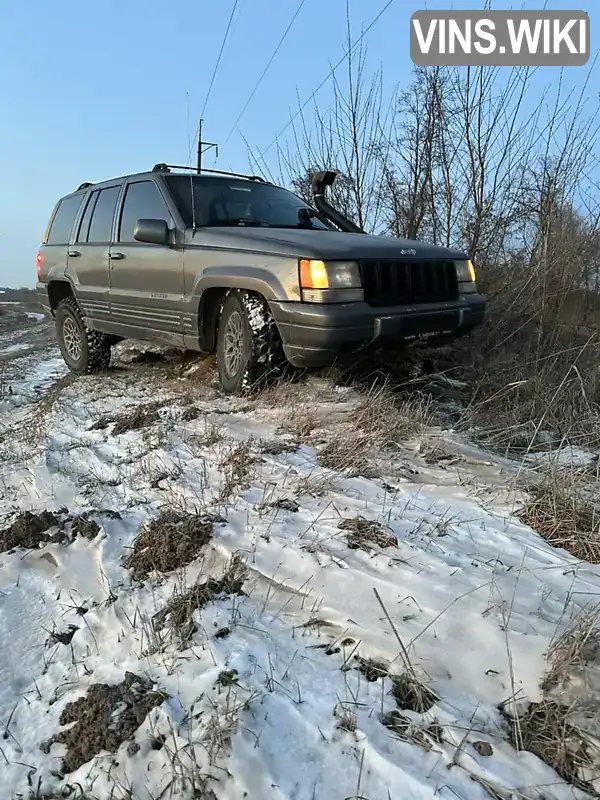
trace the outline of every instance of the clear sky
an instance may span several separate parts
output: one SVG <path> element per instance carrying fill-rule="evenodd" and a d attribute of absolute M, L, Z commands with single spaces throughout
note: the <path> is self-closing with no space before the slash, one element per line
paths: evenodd
<path fill-rule="evenodd" d="M 0 7 L 0 153 L 2 160 L 0 184 L 0 285 L 35 285 L 35 251 L 55 201 L 84 181 L 98 181 L 120 174 L 147 169 L 157 162 L 188 163 L 189 136 L 201 112 L 234 0 L 90 0 L 1 0 Z M 307 0 L 238 127 L 252 147 L 264 150 L 298 107 L 298 98 L 304 102 L 345 52 L 346 0 Z M 301 0 L 239 0 L 205 115 L 204 139 L 223 143 L 297 8 Z M 386 87 L 410 81 L 409 16 L 420 8 L 484 8 L 484 2 L 417 2 L 396 0 L 366 36 L 369 69 L 383 66 Z M 206 166 L 244 171 L 248 169 L 247 147 L 238 131 L 220 151 L 218 162 L 207 156 Z M 592 51 L 595 47 L 593 8 L 598 0 L 549 0 L 537 2 L 493 3 L 492 8 L 582 8 L 591 14 Z M 387 0 L 349 0 L 354 35 L 371 22 Z M 585 80 L 586 68 L 573 68 L 566 79 L 575 83 Z M 316 96 L 325 109 L 331 96 L 330 82 Z M 277 150 L 274 146 L 265 157 L 275 170 Z M 536 77 L 541 86 L 555 77 L 549 71 Z"/>

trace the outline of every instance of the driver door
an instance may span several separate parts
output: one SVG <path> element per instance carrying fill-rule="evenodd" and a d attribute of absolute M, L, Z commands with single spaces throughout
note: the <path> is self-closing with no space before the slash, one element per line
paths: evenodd
<path fill-rule="evenodd" d="M 111 318 L 117 327 L 127 333 L 129 337 L 169 344 L 178 347 L 183 346 L 183 329 L 182 318 L 184 289 L 183 248 L 173 245 L 162 245 L 139 242 L 134 239 L 133 232 L 138 219 L 164 219 L 172 229 L 173 220 L 165 200 L 156 182 L 150 178 L 130 180 L 126 185 L 116 226 L 115 241 L 111 246 L 109 254 L 109 301 Z"/>

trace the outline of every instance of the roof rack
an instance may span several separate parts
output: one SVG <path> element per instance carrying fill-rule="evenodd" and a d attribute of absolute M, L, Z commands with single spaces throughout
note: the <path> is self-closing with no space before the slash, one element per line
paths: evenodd
<path fill-rule="evenodd" d="M 208 173 L 240 178 L 263 183 L 267 183 L 269 182 L 259 176 L 224 171 L 212 169 L 206 169 L 202 168 L 200 173 Z M 172 170 L 183 170 L 192 171 L 199 175 L 197 167 L 189 166 L 174 165 L 163 163 L 158 163 L 153 166 L 152 172 L 169 172 Z"/>
<path fill-rule="evenodd" d="M 76 191 L 79 191 L 87 188 L 93 185 L 93 183 L 91 182 L 82 182 L 78 187 Z"/>

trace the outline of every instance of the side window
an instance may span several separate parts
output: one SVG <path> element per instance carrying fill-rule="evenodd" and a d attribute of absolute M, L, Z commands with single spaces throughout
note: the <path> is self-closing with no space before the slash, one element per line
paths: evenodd
<path fill-rule="evenodd" d="M 94 191 L 89 196 L 85 210 L 81 220 L 76 240 L 78 242 L 87 242 L 92 214 L 94 210 L 98 197 L 100 191 Z"/>
<path fill-rule="evenodd" d="M 59 204 L 51 224 L 46 244 L 53 245 L 60 244 L 64 245 L 68 244 L 71 230 L 73 226 L 83 198 L 83 194 L 78 194 L 62 199 Z"/>
<path fill-rule="evenodd" d="M 134 229 L 138 219 L 163 219 L 170 223 L 171 216 L 165 203 L 154 181 L 139 181 L 141 182 L 130 183 L 127 188 L 120 221 L 118 242 L 135 242 L 134 235 Z"/>
<path fill-rule="evenodd" d="M 111 239 L 113 218 L 120 189 L 119 185 L 109 188 L 100 190 L 92 215 L 87 241 L 91 243 L 110 243 Z"/>

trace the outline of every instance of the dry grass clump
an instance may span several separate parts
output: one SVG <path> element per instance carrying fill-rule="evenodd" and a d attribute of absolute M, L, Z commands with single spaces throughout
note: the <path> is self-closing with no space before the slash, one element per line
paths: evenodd
<path fill-rule="evenodd" d="M 360 549 L 370 553 L 374 545 L 380 548 L 397 547 L 397 540 L 394 535 L 384 530 L 380 523 L 357 516 L 357 517 L 344 519 L 339 523 L 338 528 L 347 532 L 347 544 L 350 549 Z"/>
<path fill-rule="evenodd" d="M 158 410 L 163 404 L 159 402 L 155 402 L 141 405 L 131 411 L 111 417 L 102 417 L 90 427 L 90 430 L 105 430 L 109 425 L 113 424 L 112 435 L 118 436 L 130 431 L 135 431 L 140 430 L 160 420 Z"/>
<path fill-rule="evenodd" d="M 574 622 L 552 645 L 548 653 L 548 659 L 550 666 L 541 687 L 545 692 L 568 685 L 575 671 L 589 662 L 594 661 L 600 652 L 600 605 L 577 616 Z"/>
<path fill-rule="evenodd" d="M 411 437 L 419 434 L 431 427 L 435 422 L 435 413 L 430 402 L 424 397 L 418 394 L 407 397 L 393 393 L 388 386 L 384 385 L 372 389 L 353 414 L 353 420 L 356 430 L 366 434 L 381 446 L 385 447 L 405 441 Z"/>
<path fill-rule="evenodd" d="M 319 452 L 319 461 L 321 465 L 329 469 L 345 474 L 349 477 L 375 477 L 377 473 L 375 461 L 372 450 L 373 443 L 369 436 L 362 434 L 357 435 L 353 430 L 338 430 Z"/>
<path fill-rule="evenodd" d="M 151 572 L 156 571 L 166 573 L 187 565 L 197 558 L 202 550 L 212 537 L 213 525 L 224 520 L 216 516 L 181 513 L 171 510 L 165 510 L 145 527 L 135 539 L 132 550 L 124 562 L 125 567 L 132 570 L 134 579 L 143 579 Z"/>
<path fill-rule="evenodd" d="M 153 682 L 126 671 L 124 681 L 119 685 L 93 684 L 85 696 L 67 704 L 60 717 L 60 725 L 74 724 L 57 734 L 41 747 L 48 753 L 53 743 L 66 745 L 66 753 L 62 762 L 62 774 L 71 773 L 103 751 L 116 752 L 122 743 L 132 736 L 142 723 L 151 709 L 161 704 L 168 697 L 164 693 L 153 691 Z"/>
<path fill-rule="evenodd" d="M 173 597 L 164 608 L 159 611 L 153 618 L 153 628 L 158 631 L 167 627 L 175 634 L 182 645 L 187 644 L 197 630 L 197 626 L 194 620 L 194 614 L 210 603 L 222 598 L 233 595 L 241 596 L 245 595 L 242 588 L 247 576 L 247 570 L 244 563 L 238 556 L 234 556 L 222 577 L 218 579 L 212 578 L 197 583 L 184 593 Z"/>
<path fill-rule="evenodd" d="M 600 510 L 576 496 L 576 490 L 571 494 L 566 488 L 558 487 L 551 483 L 530 490 L 531 497 L 520 513 L 521 520 L 538 533 L 552 546 L 565 549 L 578 559 L 596 564 L 600 563 Z"/>
<path fill-rule="evenodd" d="M 226 502 L 230 497 L 241 489 L 245 489 L 249 487 L 249 480 L 252 465 L 257 461 L 256 455 L 252 451 L 252 440 L 248 439 L 247 441 L 237 442 L 230 447 L 228 451 L 221 459 L 219 463 L 219 467 L 222 472 L 224 480 L 223 487 L 220 494 L 220 500 Z"/>
<path fill-rule="evenodd" d="M 553 700 L 544 700 L 538 703 L 531 703 L 525 713 L 511 720 L 509 727 L 509 738 L 515 749 L 532 752 L 552 768 L 567 782 L 598 797 L 597 793 L 589 782 L 582 777 L 595 765 L 591 754 L 592 746 L 581 730 L 569 723 L 570 707 Z"/>
<path fill-rule="evenodd" d="M 347 708 L 343 703 L 338 703 L 334 708 L 334 716 L 337 721 L 337 727 L 350 733 L 354 733 L 357 728 L 357 713 L 351 708 Z"/>
<path fill-rule="evenodd" d="M 424 713 L 429 711 L 441 698 L 432 690 L 420 682 L 415 676 L 410 673 L 405 673 L 392 677 L 392 693 L 396 702 L 397 707 L 402 710 L 410 710 L 416 713 Z"/>
<path fill-rule="evenodd" d="M 358 657 L 358 669 L 364 676 L 367 681 L 371 682 L 375 682 L 381 678 L 387 677 L 389 673 L 389 667 L 385 662 L 375 659 Z"/>

